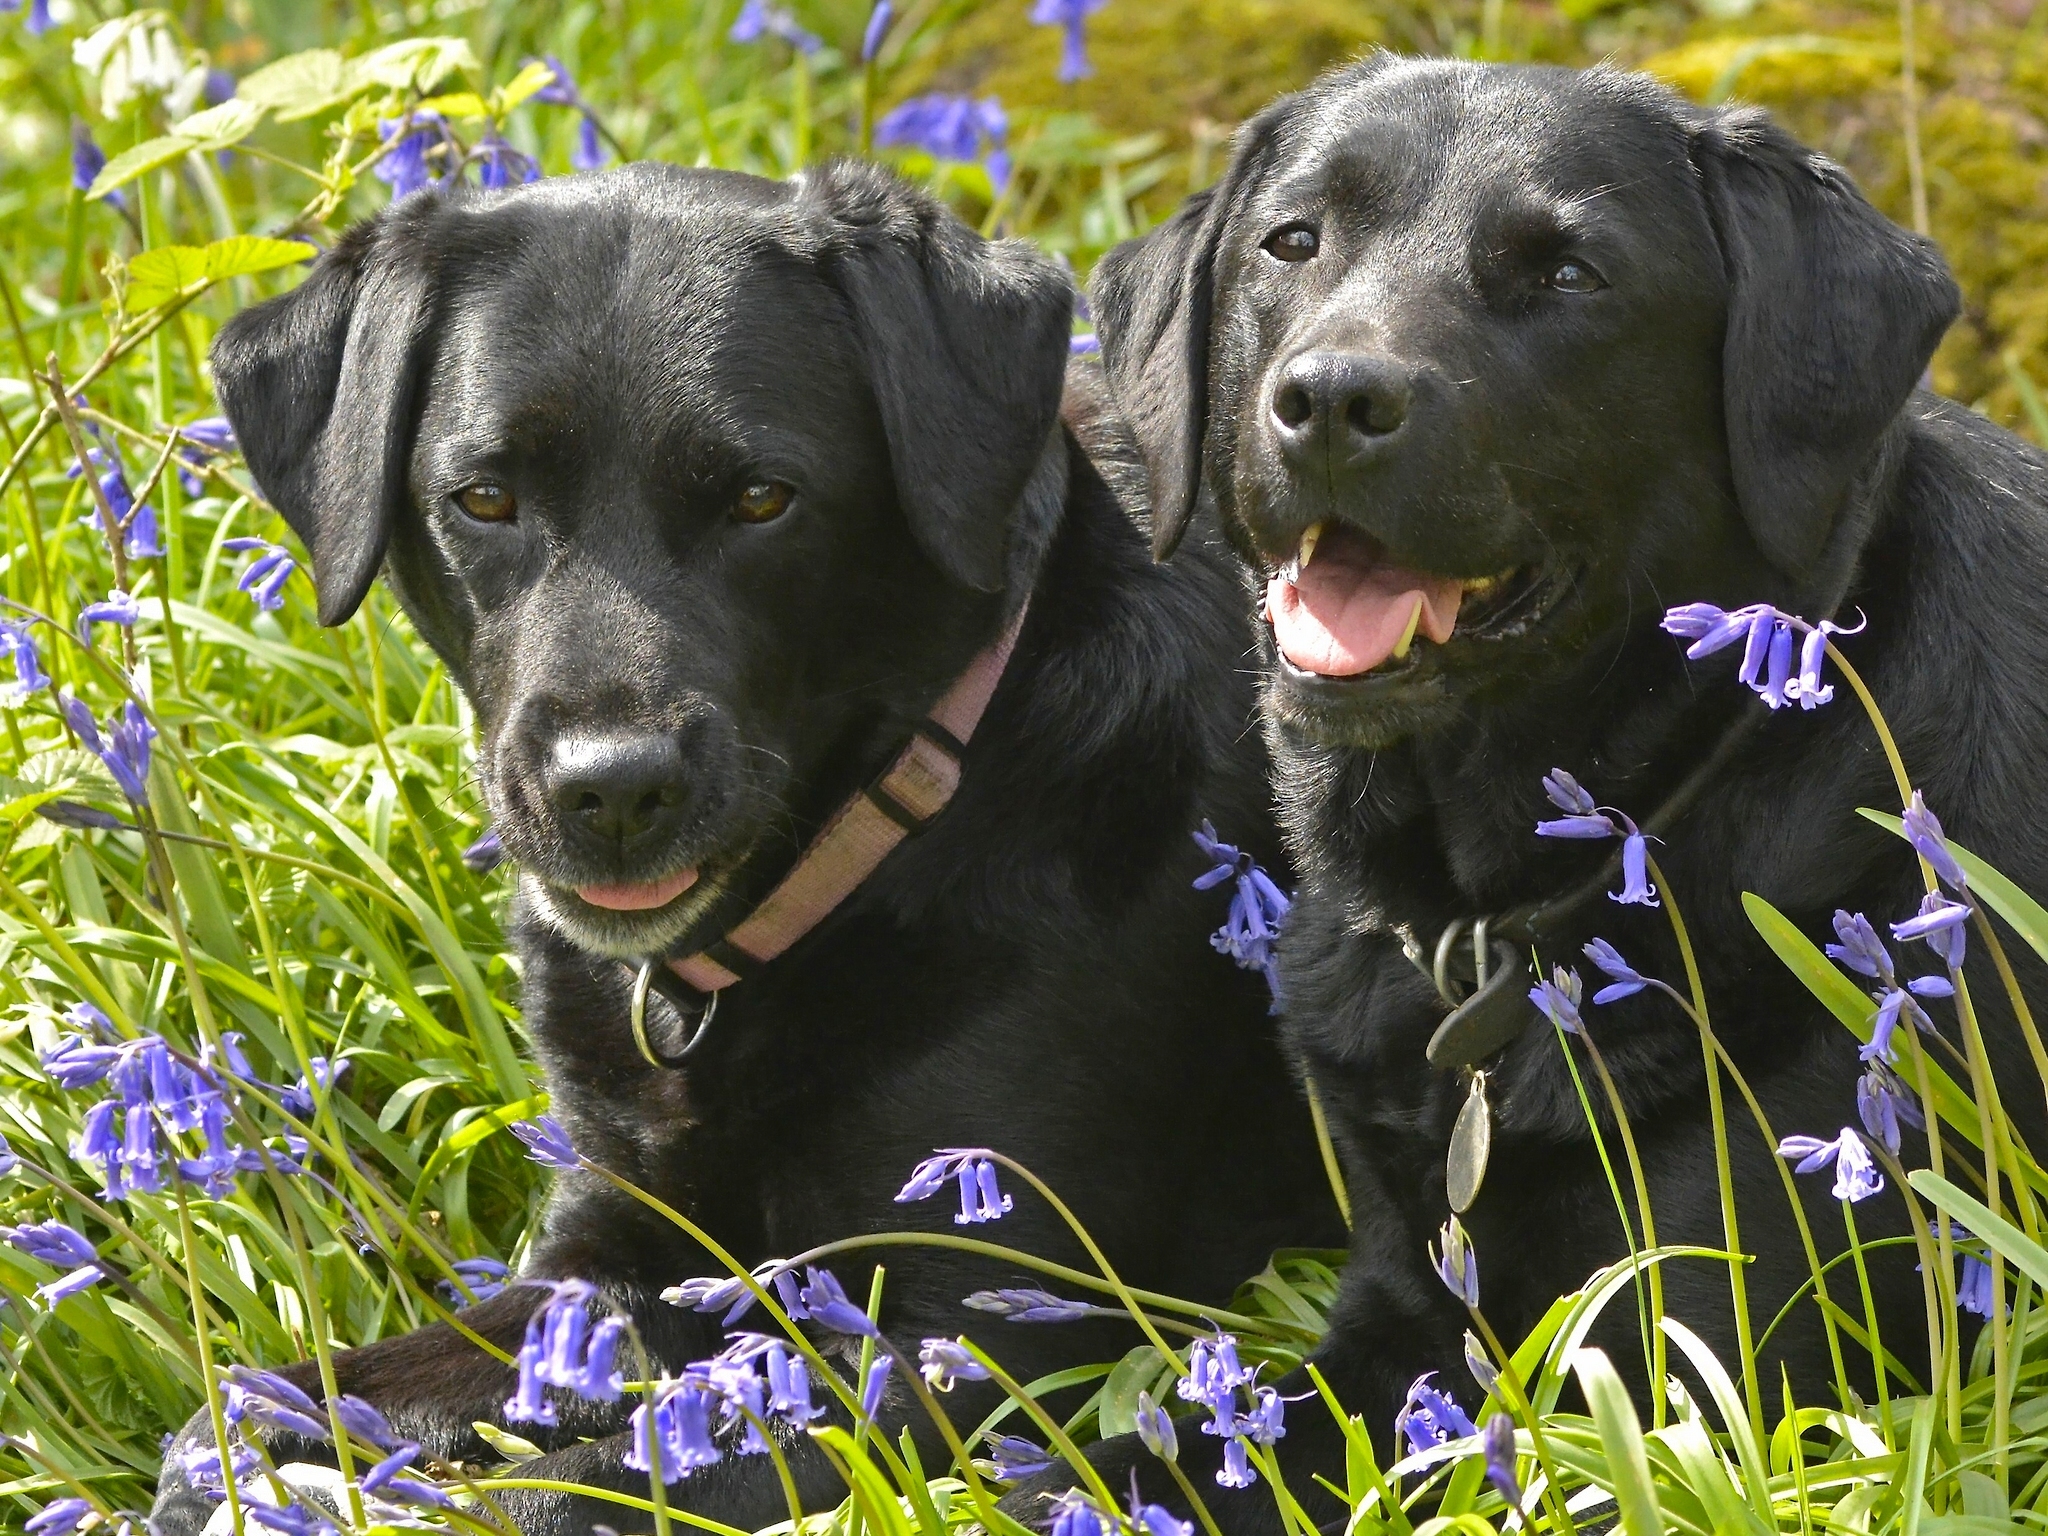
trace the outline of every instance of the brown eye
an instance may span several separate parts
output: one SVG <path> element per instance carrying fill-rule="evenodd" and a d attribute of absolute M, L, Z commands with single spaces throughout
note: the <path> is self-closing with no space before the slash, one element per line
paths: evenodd
<path fill-rule="evenodd" d="M 508 489 L 494 482 L 480 482 L 458 492 L 455 499 L 468 516 L 481 522 L 502 522 L 512 520 L 516 511 L 516 500 Z"/>
<path fill-rule="evenodd" d="M 1583 261 L 1569 260 L 1560 263 L 1544 280 L 1546 286 L 1558 291 L 1577 294 L 1591 293 L 1607 285 L 1601 275 Z"/>
<path fill-rule="evenodd" d="M 1262 248 L 1272 257 L 1282 262 L 1296 263 L 1312 259 L 1319 251 L 1319 236 L 1316 230 L 1305 225 L 1286 225 L 1268 237 Z"/>
<path fill-rule="evenodd" d="M 741 521 L 756 524 L 767 523 L 779 517 L 788 509 L 796 489 L 786 482 L 771 480 L 750 485 L 741 492 L 734 505 L 734 513 Z"/>

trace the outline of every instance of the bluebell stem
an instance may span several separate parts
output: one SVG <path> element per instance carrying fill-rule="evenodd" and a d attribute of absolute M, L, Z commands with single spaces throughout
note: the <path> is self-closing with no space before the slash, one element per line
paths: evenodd
<path fill-rule="evenodd" d="M 455 1261 L 451 1266 L 477 1304 L 502 1293 L 510 1270 L 504 1262 L 486 1257 L 475 1257 Z M 443 1279 L 436 1282 L 436 1289 L 450 1305 L 469 1305 L 451 1281 Z"/>
<path fill-rule="evenodd" d="M 964 1306 L 1015 1322 L 1067 1322 L 1088 1316 L 1095 1310 L 1090 1303 L 1065 1299 L 1039 1289 L 1020 1288 L 978 1291 L 963 1299 Z"/>
<path fill-rule="evenodd" d="M 531 1159 L 545 1167 L 560 1170 L 573 1170 L 579 1166 L 578 1155 L 564 1127 L 551 1115 L 544 1114 L 529 1121 L 514 1122 L 510 1127 L 514 1135 L 527 1145 Z"/>
<path fill-rule="evenodd" d="M 1554 967 L 1552 979 L 1539 979 L 1528 993 L 1529 1000 L 1549 1019 L 1568 1033 L 1582 1033 L 1583 1027 L 1580 1005 L 1584 985 L 1576 972 L 1562 967 Z"/>
<path fill-rule="evenodd" d="M 1470 1309 L 1479 1305 L 1480 1288 L 1476 1256 L 1460 1223 L 1453 1215 L 1439 1231 L 1439 1246 L 1433 1244 L 1430 1250 L 1432 1263 L 1446 1287 Z"/>
<path fill-rule="evenodd" d="M 962 1210 L 955 1218 L 955 1224 L 983 1223 L 999 1218 L 1013 1208 L 1013 1198 L 1000 1191 L 991 1152 L 984 1148 L 943 1148 L 916 1166 L 902 1190 L 894 1197 L 898 1204 L 930 1198 L 950 1180 L 957 1182 Z"/>
<path fill-rule="evenodd" d="M 1942 826 L 1937 816 L 1926 806 L 1922 792 L 1916 789 L 1903 818 L 1905 831 L 1910 842 L 1920 856 L 1926 859 L 1940 881 L 1961 896 L 1967 894 L 1967 881 L 1961 866 L 1948 847 Z"/>
<path fill-rule="evenodd" d="M 487 874 L 504 862 L 506 854 L 499 836 L 495 829 L 487 829 L 479 838 L 464 849 L 460 856 L 465 867 L 475 874 Z"/>
<path fill-rule="evenodd" d="M 863 1310 L 853 1304 L 836 1278 L 828 1271 L 811 1265 L 807 1270 L 807 1284 L 800 1293 L 802 1304 L 809 1318 L 838 1333 L 879 1339 L 880 1331 Z"/>
<path fill-rule="evenodd" d="M 1883 1176 L 1878 1173 L 1868 1150 L 1855 1130 L 1845 1127 L 1837 1138 L 1828 1140 L 1802 1135 L 1785 1136 L 1777 1148 L 1778 1155 L 1789 1160 L 1797 1159 L 1795 1172 L 1806 1174 L 1833 1164 L 1837 1172 L 1833 1192 L 1837 1199 L 1857 1202 L 1880 1192 L 1885 1186 Z"/>
<path fill-rule="evenodd" d="M 863 1417 L 871 1422 L 877 1418 L 885 1396 L 893 1365 L 892 1357 L 880 1354 L 871 1362 L 862 1385 L 860 1404 Z"/>
<path fill-rule="evenodd" d="M 77 1529 L 92 1507 L 87 1500 L 77 1497 L 67 1497 L 52 1501 L 24 1522 L 23 1529 L 32 1536 L 68 1536 Z"/>
<path fill-rule="evenodd" d="M 801 26 L 787 9 L 768 0 L 744 0 L 740 11 L 727 33 L 728 40 L 735 43 L 751 43 L 771 35 L 781 38 L 797 51 L 806 54 L 814 53 L 822 46 L 821 40 Z"/>
<path fill-rule="evenodd" d="M 1468 1372 L 1483 1394 L 1492 1395 L 1495 1391 L 1499 1376 L 1499 1370 L 1493 1363 L 1482 1343 L 1469 1328 L 1463 1336 L 1465 1362 Z"/>
<path fill-rule="evenodd" d="M 223 550 L 236 553 L 255 551 L 257 555 L 242 572 L 236 583 L 237 589 L 250 595 L 260 609 L 275 612 L 283 606 L 283 588 L 297 567 L 297 562 L 286 547 L 258 537 L 236 537 L 222 542 Z"/>
<path fill-rule="evenodd" d="M 876 0 L 865 27 L 859 57 L 863 64 L 872 63 L 877 57 L 893 22 L 894 14 L 891 0 Z"/>
<path fill-rule="evenodd" d="M 1435 1372 L 1427 1372 L 1412 1383 L 1405 1403 L 1396 1421 L 1396 1431 L 1405 1436 L 1414 1452 L 1420 1454 L 1437 1446 L 1478 1434 L 1477 1427 L 1448 1394 L 1438 1390 L 1431 1385 Z"/>
<path fill-rule="evenodd" d="M 82 1233 L 62 1222 L 50 1220 L 40 1223 L 17 1227 L 0 1227 L 0 1236 L 11 1246 L 48 1265 L 68 1271 L 62 1277 L 37 1287 L 36 1295 L 52 1306 L 69 1296 L 90 1288 L 106 1275 L 95 1246 Z"/>
<path fill-rule="evenodd" d="M 1086 53 L 1085 24 L 1087 16 L 1101 9 L 1107 0 L 1037 0 L 1029 18 L 1035 24 L 1061 27 L 1063 31 L 1061 59 L 1055 77 L 1062 83 L 1074 83 L 1092 74 L 1093 70 Z"/>
<path fill-rule="evenodd" d="M 1594 1005 L 1605 1005 L 1639 993 L 1649 986 L 1649 981 L 1633 968 L 1609 941 L 1596 937 L 1584 946 L 1582 952 L 1597 968 L 1613 979 L 1611 984 L 1600 989 L 1591 997 Z"/>
<path fill-rule="evenodd" d="M 1205 819 L 1199 832 L 1191 834 L 1202 855 L 1211 861 L 1212 867 L 1192 883 L 1196 890 L 1208 890 L 1229 881 L 1235 883 L 1225 923 L 1211 937 L 1212 948 L 1231 957 L 1241 968 L 1259 970 L 1265 976 L 1276 1013 L 1281 1005 L 1275 946 L 1292 903 L 1249 854 L 1218 839 L 1214 826 Z"/>
<path fill-rule="evenodd" d="M 1178 1450 L 1177 1432 L 1172 1418 L 1164 1406 L 1155 1402 L 1149 1392 L 1141 1390 L 1138 1398 L 1135 1427 L 1141 1442 L 1155 1457 L 1169 1462 L 1177 1460 Z"/>
<path fill-rule="evenodd" d="M 1511 1506 L 1520 1507 L 1522 1492 L 1516 1477 L 1516 1445 L 1514 1420 L 1506 1413 L 1497 1413 L 1489 1417 L 1484 1429 L 1482 1438 L 1487 1479 Z"/>
<path fill-rule="evenodd" d="M 1077 1489 L 1071 1489 L 1054 1501 L 1049 1509 L 1050 1527 L 1049 1536 L 1115 1536 L 1115 1522 L 1095 1505 L 1090 1496 Z"/>
<path fill-rule="evenodd" d="M 919 1350 L 920 1373 L 929 1385 L 940 1391 L 950 1391 L 958 1381 L 989 1380 L 991 1372 L 966 1348 L 964 1340 L 940 1338 L 926 1338 Z"/>
<path fill-rule="evenodd" d="M 39 651 L 27 625 L 0 620 L 0 656 L 5 656 L 14 673 L 12 681 L 0 687 L 0 706 L 11 708 L 20 706 L 29 696 L 50 686 L 51 680 L 41 667 Z"/>
<path fill-rule="evenodd" d="M 1967 948 L 1967 924 L 1972 908 L 1937 893 L 1929 893 L 1924 896 L 1917 914 L 1903 922 L 1890 924 L 1893 937 L 1902 942 L 1922 940 L 1950 967 L 1959 968 L 1964 964 Z"/>
<path fill-rule="evenodd" d="M 914 147 L 942 160 L 972 161 L 982 156 L 992 184 L 999 192 L 1008 182 L 1009 160 L 1006 148 L 1008 119 L 996 97 L 973 99 L 963 95 L 935 93 L 906 100 L 883 116 L 875 125 L 874 138 L 878 147 Z"/>

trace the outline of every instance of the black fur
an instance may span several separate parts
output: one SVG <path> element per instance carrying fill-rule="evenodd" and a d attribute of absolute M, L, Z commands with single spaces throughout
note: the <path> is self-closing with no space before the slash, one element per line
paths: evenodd
<path fill-rule="evenodd" d="M 1319 1363 L 1345 1404 L 1384 1437 L 1412 1379 L 1431 1369 L 1470 1406 L 1460 1340 L 1467 1316 L 1431 1269 L 1427 1248 L 1446 1215 L 1445 1148 L 1466 1086 L 1423 1059 L 1444 1006 L 1401 942 L 1431 948 L 1446 924 L 1563 893 L 1595 874 L 1612 847 L 1536 839 L 1545 771 L 1567 767 L 1602 801 L 1646 818 L 1758 700 L 1734 679 L 1739 651 L 1689 664 L 1657 621 L 1671 604 L 1772 602 L 1809 616 L 1868 614 L 1869 631 L 1843 643 L 1896 726 L 1908 766 L 1953 835 L 2036 892 L 2048 887 L 2048 843 L 2031 788 L 2048 753 L 2048 464 L 2034 447 L 1914 386 L 1958 299 L 1936 251 L 1875 214 L 1842 173 L 1752 111 L 1700 111 L 1637 76 L 1379 58 L 1333 74 L 1246 125 L 1223 183 L 1099 267 L 1094 296 L 1111 388 L 1154 472 L 1157 546 L 1170 549 L 1189 511 L 1209 503 L 1263 582 L 1317 520 L 1374 539 L 1399 566 L 1473 579 L 1524 566 L 1555 577 L 1549 600 L 1356 678 L 1315 677 L 1283 661 L 1263 624 L 1266 716 L 1286 830 L 1305 881 L 1282 947 L 1287 1037 L 1331 1111 L 1357 1218 L 1352 1259 Z M 1655 852 L 1696 944 L 1715 1026 L 1782 1136 L 1855 1126 L 1856 1041 L 1779 965 L 1743 915 L 1740 893 L 1759 892 L 1821 942 L 1838 907 L 1900 921 L 1922 894 L 1905 846 L 1854 814 L 1899 803 L 1871 729 L 1840 679 L 1833 704 L 1767 717 Z M 1524 1034 L 1489 1064 L 1496 1121 L 1490 1174 L 1469 1216 L 1489 1319 L 1512 1342 L 1561 1294 L 1625 1253 L 1617 1215 L 1554 1033 L 1533 1008 Z M 1700 1036 L 1670 1001 L 1652 992 L 1585 1013 L 1616 1076 L 1646 1165 L 1659 1242 L 1723 1243 Z M 1304 472 L 1273 449 L 1273 374 L 1308 348 L 1342 348 L 1403 377 L 1410 411 L 1399 429 Z M 1808 1274 L 1768 1142 L 1731 1086 L 1724 1090 L 1758 1332 Z M 1595 974 L 1578 947 L 1604 935 L 1645 973 L 1685 984 L 1666 912 L 1596 900 L 1542 957 Z M 1968 966 L 2009 1111 L 2040 1144 L 2040 1092 L 1980 942 Z M 1738 1371 L 1726 1266 L 1682 1261 L 1664 1267 L 1667 1307 Z M 1759 1362 L 1767 1405 L 1777 1403 L 1782 1363 L 1803 1403 L 1833 1404 L 1823 1332 L 1809 1303 L 1772 1337 Z M 1308 1478 L 1343 1466 L 1329 1417 L 1312 1401 L 1294 1409 L 1280 1450 L 1292 1490 L 1320 1521 L 1340 1513 Z M 1924 1317 L 1909 1248 L 1872 1261 L 1886 1345 L 1925 1377 Z M 1219 1445 L 1186 1425 L 1181 1455 L 1230 1530 L 1278 1529 L 1270 1493 L 1207 1488 Z M 1797 1181 L 1823 1254 L 1843 1249 L 1843 1226 L 1825 1175 Z M 1647 1393 L 1629 1297 L 1599 1340 Z M 1898 1191 L 1858 1208 L 1864 1238 L 1909 1230 Z M 1283 264 L 1262 243 L 1295 222 L 1319 231 L 1314 259 Z M 1117 1441 L 1100 1452 L 1114 1487 L 1144 1453 Z M 1591 264 L 1604 287 L 1564 291 L 1566 261 Z M 1847 1267 L 1832 1272 L 1837 1304 L 1863 1316 Z M 1912 944 L 1899 947 L 1910 973 L 1936 966 Z M 2014 954 L 2037 998 L 2041 968 Z"/>
<path fill-rule="evenodd" d="M 524 1016 L 559 1114 L 582 1151 L 688 1213 L 748 1264 L 864 1232 L 954 1230 L 949 1203 L 891 1204 L 910 1167 L 935 1145 L 993 1145 L 1029 1164 L 1070 1200 L 1131 1283 L 1220 1301 L 1278 1245 L 1317 1240 L 1334 1222 L 1305 1117 L 1273 1041 L 1263 984 L 1209 949 L 1220 902 L 1188 888 L 1201 867 L 1187 834 L 1204 816 L 1275 854 L 1230 562 L 1213 546 L 1160 569 L 1104 474 L 1140 478 L 1083 376 L 1058 421 L 1071 292 L 1054 267 L 1018 244 L 982 242 L 932 202 L 876 171 L 839 165 L 789 183 L 644 165 L 492 197 L 414 198 L 347 237 L 297 292 L 238 317 L 215 350 L 220 389 L 258 478 L 312 550 L 329 619 L 353 611 L 378 564 L 477 708 L 484 784 L 503 840 L 520 860 Z M 627 1033 L 628 956 L 692 952 L 777 875 L 830 812 L 867 779 L 1030 594 L 1028 621 L 948 809 L 793 950 L 723 995 L 711 1035 L 685 1072 L 645 1066 Z M 717 1320 L 662 1305 L 659 1290 L 717 1266 L 680 1233 L 593 1177 L 560 1175 L 531 1251 L 530 1274 L 590 1277 L 633 1315 L 669 1371 L 718 1347 Z M 485 1456 L 471 1421 L 500 1419 L 513 1375 L 439 1325 L 339 1356 L 338 1379 L 439 1456 Z M 601 834 L 548 791 L 552 744 L 622 730 L 668 744 L 674 805 L 640 830 Z M 1029 1277 L 966 1254 L 896 1247 L 833 1261 L 860 1295 L 873 1259 L 888 1263 L 885 1327 L 904 1348 L 970 1324 L 962 1296 Z M 566 1404 L 535 1474 L 645 1491 L 622 1465 L 619 1409 Z M 733 1456 L 671 1488 L 670 1501 L 749 1529 L 785 1513 L 771 1462 Z M 1126 1329 L 982 1327 L 1020 1378 L 1120 1353 Z M 529 1534 L 638 1527 L 626 1508 L 535 1494 L 506 1500 Z M 574 896 L 578 884 L 642 880 L 688 865 L 700 884 L 655 914 L 607 912 Z M 1076 1264 L 1084 1256 L 1049 1207 L 1010 1180 L 1017 1209 L 986 1236 Z M 471 1309 L 469 1327 L 512 1350 L 540 1293 L 526 1287 Z M 729 515 L 736 493 L 766 475 L 798 488 L 788 513 L 756 527 Z M 485 477 L 517 493 L 512 523 L 466 521 L 452 496 Z M 167 1533 L 191 1531 L 206 1509 L 171 1464 L 157 1510 Z M 812 1509 L 845 1494 L 805 1440 L 790 1451 Z M 963 1385 L 957 1421 L 975 1423 L 993 1397 Z"/>

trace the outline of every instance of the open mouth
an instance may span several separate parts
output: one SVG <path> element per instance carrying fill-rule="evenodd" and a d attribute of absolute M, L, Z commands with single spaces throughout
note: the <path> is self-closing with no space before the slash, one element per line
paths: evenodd
<path fill-rule="evenodd" d="M 1531 564 L 1480 577 L 1444 576 L 1399 565 L 1379 540 L 1343 523 L 1323 522 L 1306 529 L 1296 550 L 1269 579 L 1263 607 L 1284 664 L 1294 672 L 1328 678 L 1391 674 L 1418 665 L 1425 644 L 1441 648 L 1457 636 L 1482 640 L 1502 640 L 1521 634 L 1543 617 L 1569 584 L 1568 575 Z"/>

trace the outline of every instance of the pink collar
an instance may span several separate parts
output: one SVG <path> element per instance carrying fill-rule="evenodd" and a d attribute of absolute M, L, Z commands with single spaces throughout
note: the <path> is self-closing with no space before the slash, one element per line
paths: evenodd
<path fill-rule="evenodd" d="M 642 966 L 633 992 L 633 1035 L 642 1055 L 654 1065 L 677 1066 L 701 1040 L 715 1010 L 718 995 L 794 945 L 858 888 L 901 841 L 919 831 L 947 807 L 961 780 L 961 757 L 1005 671 L 1029 608 L 1028 599 L 998 640 L 979 653 L 918 726 L 886 771 L 850 798 L 830 818 L 785 877 L 749 915 L 722 938 L 687 957 L 668 960 L 665 967 L 705 1000 L 694 1031 L 679 1053 L 661 1053 L 647 1039 L 644 996 L 653 978 L 654 964 Z M 655 983 L 673 1002 L 675 989 Z"/>

